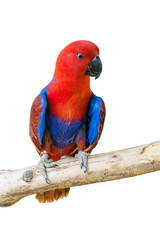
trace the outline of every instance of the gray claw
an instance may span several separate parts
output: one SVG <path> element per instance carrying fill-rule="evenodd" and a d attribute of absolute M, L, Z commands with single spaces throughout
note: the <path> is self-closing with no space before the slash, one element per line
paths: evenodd
<path fill-rule="evenodd" d="M 51 184 L 48 182 L 48 180 L 46 176 L 45 180 L 47 184 Z"/>
<path fill-rule="evenodd" d="M 84 173 L 88 172 L 87 171 L 88 159 L 89 153 L 87 153 L 83 151 L 79 151 L 78 154 L 75 155 L 75 157 L 78 157 L 80 161 L 80 166 L 82 170 L 82 166 L 83 168 Z"/>
<path fill-rule="evenodd" d="M 80 166 L 82 170 L 83 165 L 83 161 L 81 159 L 80 162 Z"/>
<path fill-rule="evenodd" d="M 43 176 L 47 184 L 50 184 L 48 180 L 47 171 L 46 173 L 46 168 L 49 168 L 58 166 L 57 164 L 53 163 L 53 160 L 52 159 L 48 159 L 48 155 L 46 151 L 42 152 L 40 160 L 40 168 Z"/>

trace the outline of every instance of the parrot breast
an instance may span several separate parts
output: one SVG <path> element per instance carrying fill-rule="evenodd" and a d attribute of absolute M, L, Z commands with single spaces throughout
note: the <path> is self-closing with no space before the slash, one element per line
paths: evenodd
<path fill-rule="evenodd" d="M 89 79 L 85 77 L 84 84 L 80 83 L 76 86 L 70 85 L 66 87 L 65 83 L 63 81 L 63 85 L 60 81 L 54 79 L 54 81 L 52 80 L 48 87 L 47 92 L 47 102 L 46 121 L 46 125 L 50 133 L 52 140 L 56 147 L 61 148 L 66 146 L 71 143 L 73 143 L 77 132 L 83 124 L 86 125 L 87 114 L 92 93 L 90 89 Z"/>
<path fill-rule="evenodd" d="M 88 110 L 91 97 L 92 93 L 90 87 L 90 81 L 88 76 L 85 76 L 83 80 L 81 79 L 77 79 L 74 83 L 71 81 L 66 83 L 66 81 L 58 80 L 53 79 L 50 83 L 48 87 L 47 96 L 47 101 L 49 113 L 53 116 L 55 116 L 59 119 L 63 119 L 65 121 L 63 122 L 74 121 L 72 122 L 78 121 L 82 121 L 86 114 Z"/>

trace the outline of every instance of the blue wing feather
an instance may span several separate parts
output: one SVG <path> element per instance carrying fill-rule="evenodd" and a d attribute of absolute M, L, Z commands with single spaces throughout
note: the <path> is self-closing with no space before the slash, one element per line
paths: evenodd
<path fill-rule="evenodd" d="M 48 86 L 46 87 L 40 92 L 41 102 L 42 112 L 39 118 L 38 131 L 38 136 L 41 144 L 42 146 L 42 141 L 46 125 L 45 122 L 45 117 L 47 106 L 47 99 L 46 95 L 47 89 Z"/>
<path fill-rule="evenodd" d="M 91 99 L 88 113 L 88 117 L 90 121 L 88 132 L 88 141 L 90 145 L 95 141 L 97 137 L 99 132 L 99 128 L 101 120 L 101 115 L 100 111 L 101 113 L 102 102 L 103 102 L 102 98 L 95 96 L 97 95 L 92 94 L 92 95 Z"/>

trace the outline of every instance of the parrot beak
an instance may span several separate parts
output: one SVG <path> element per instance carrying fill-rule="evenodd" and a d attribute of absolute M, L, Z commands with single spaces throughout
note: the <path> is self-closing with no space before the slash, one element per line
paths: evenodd
<path fill-rule="evenodd" d="M 100 75 L 102 70 L 102 63 L 100 58 L 97 54 L 97 56 L 95 56 L 89 64 L 87 70 L 86 69 L 86 74 L 92 77 L 95 77 L 96 80 Z"/>

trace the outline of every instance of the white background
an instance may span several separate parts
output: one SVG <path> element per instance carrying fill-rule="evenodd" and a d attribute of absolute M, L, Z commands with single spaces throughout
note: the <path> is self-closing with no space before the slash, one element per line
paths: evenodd
<path fill-rule="evenodd" d="M 75 1 L 71 0 L 63 1 L 16 1 L 0 0 L 0 115 L 0 144 L 1 148 L 0 169 L 17 169 L 36 164 L 39 158 L 35 149 L 29 137 L 28 131 L 30 108 L 33 100 L 40 91 L 51 79 L 54 72 L 54 66 L 56 58 L 60 50 L 72 41 L 83 39 L 91 40 L 100 47 L 100 54 L 103 64 L 103 72 L 98 80 L 91 79 L 91 86 L 94 93 L 102 97 L 106 104 L 106 120 L 104 130 L 99 144 L 93 152 L 97 153 L 121 149 L 152 142 L 160 139 L 160 22 L 160 2 L 155 0 L 139 0 L 129 1 L 125 0 L 91 1 Z M 160 215 L 160 171 L 149 174 L 127 179 L 72 188 L 68 197 L 51 204 L 40 204 L 31 196 L 23 199 L 11 207 L 0 209 L 0 239 L 6 239 L 14 238 L 18 240 L 35 239 L 105 239 L 114 240 L 121 239 L 126 240 L 139 239 L 160 239 L 159 223 Z"/>

